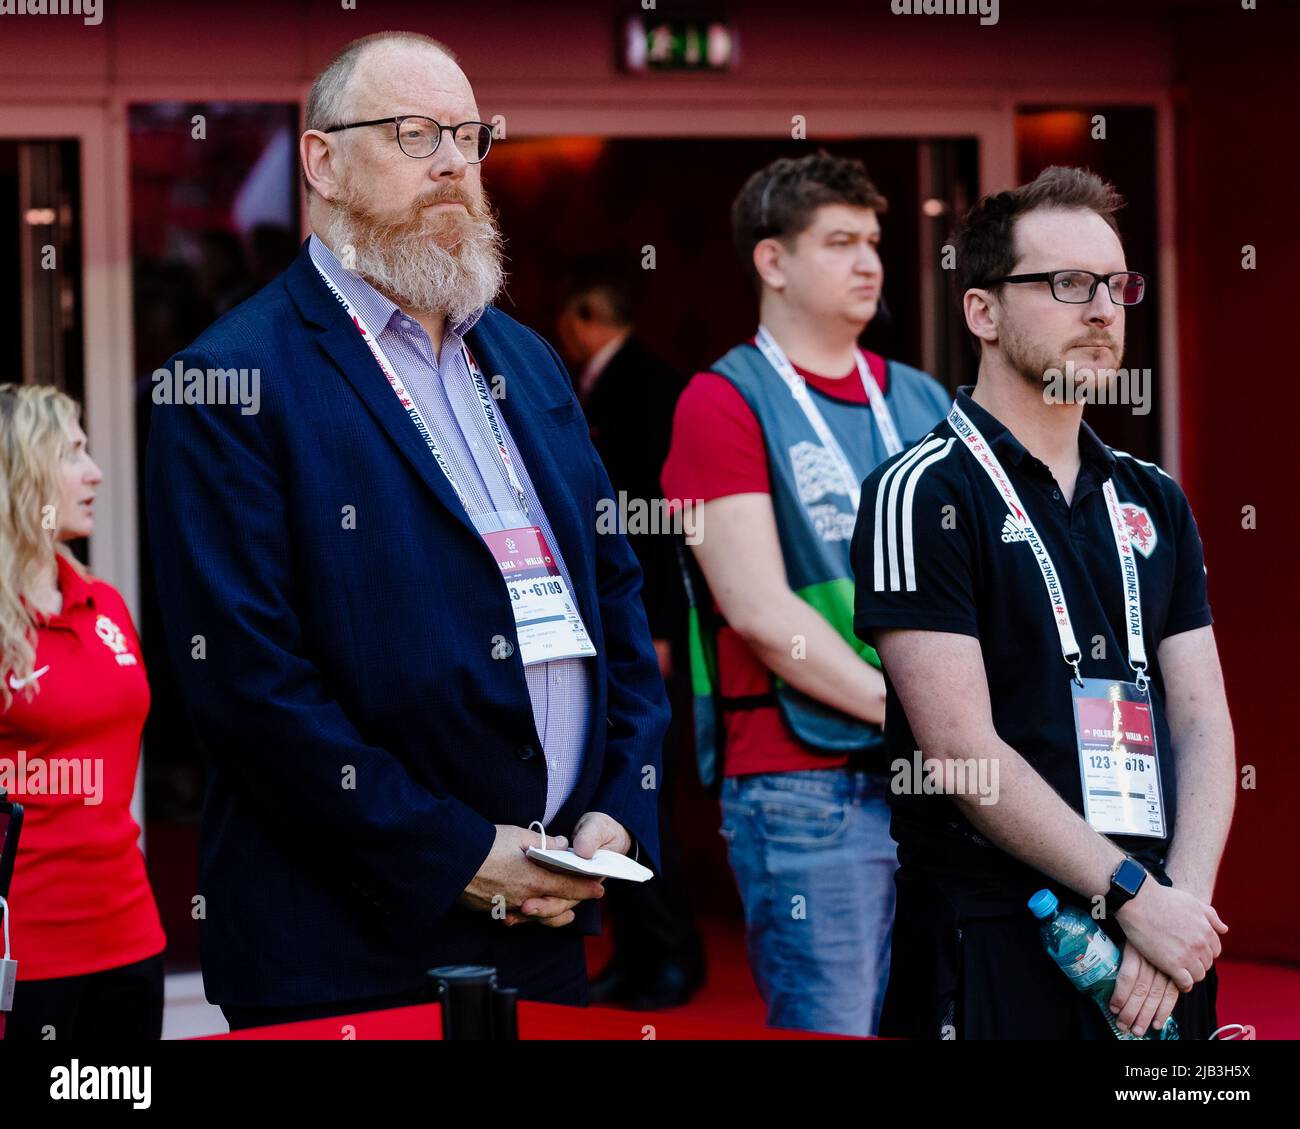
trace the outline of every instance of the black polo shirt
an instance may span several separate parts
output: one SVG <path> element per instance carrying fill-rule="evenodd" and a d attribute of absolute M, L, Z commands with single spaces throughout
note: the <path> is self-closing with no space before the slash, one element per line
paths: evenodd
<path fill-rule="evenodd" d="M 926 439 L 882 464 L 865 480 L 851 552 L 856 581 L 854 632 L 870 643 L 877 628 L 911 628 L 966 634 L 980 640 L 995 729 L 1081 816 L 1084 812 L 1071 691 L 1071 670 L 1064 660 L 1044 580 L 1030 546 L 1007 521 L 1008 505 L 945 418 Z M 1176 766 L 1170 742 L 1158 648 L 1164 638 L 1212 623 L 1200 537 L 1181 487 L 1158 467 L 1107 447 L 1085 422 L 1079 431 L 1081 465 L 1072 502 L 1067 505 L 1048 467 L 1027 451 L 1005 426 L 970 398 L 967 386 L 957 392 L 957 402 L 997 455 L 1056 565 L 1081 653 L 1082 676 L 1130 681 L 1121 569 L 1101 484 L 1112 478 L 1135 548 L 1168 838 L 1111 836 L 1118 846 L 1161 872 L 1176 820 Z M 890 795 L 901 863 L 962 874 L 1018 896 L 1043 877 L 980 837 L 952 801 L 942 795 Z M 917 745 L 886 668 L 887 700 L 885 744 L 888 760 L 912 759 Z M 891 476 L 891 469 L 929 441 L 933 447 Z"/>

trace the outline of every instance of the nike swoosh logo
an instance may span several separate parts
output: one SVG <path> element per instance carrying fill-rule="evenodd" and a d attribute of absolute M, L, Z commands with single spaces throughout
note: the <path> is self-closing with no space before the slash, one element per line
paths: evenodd
<path fill-rule="evenodd" d="M 29 676 L 19 680 L 13 673 L 9 677 L 9 685 L 14 690 L 18 690 L 23 688 L 29 684 L 34 683 L 50 669 L 49 664 L 35 671 Z"/>

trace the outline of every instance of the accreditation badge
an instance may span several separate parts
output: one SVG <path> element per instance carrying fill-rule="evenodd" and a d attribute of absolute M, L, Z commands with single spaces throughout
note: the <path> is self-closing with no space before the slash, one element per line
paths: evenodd
<path fill-rule="evenodd" d="M 596 653 L 573 599 L 542 531 L 539 526 L 522 526 L 482 534 L 497 561 L 511 599 L 521 657 L 525 666 L 545 661 L 592 656 Z"/>
<path fill-rule="evenodd" d="M 1085 817 L 1094 830 L 1106 834 L 1165 838 L 1166 825 L 1150 697 L 1133 683 L 1091 678 L 1071 683 Z"/>

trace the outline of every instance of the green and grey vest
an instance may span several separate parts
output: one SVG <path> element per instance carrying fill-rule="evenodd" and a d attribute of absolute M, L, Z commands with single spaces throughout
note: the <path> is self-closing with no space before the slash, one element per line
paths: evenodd
<path fill-rule="evenodd" d="M 836 465 L 785 384 L 754 344 L 735 346 L 710 369 L 735 386 L 757 418 L 764 434 L 776 523 L 788 582 L 794 593 L 817 610 L 864 660 L 879 668 L 880 662 L 874 650 L 857 639 L 853 630 L 854 583 L 850 563 L 850 545 L 856 518 Z M 722 698 L 717 667 L 717 628 L 721 625 L 701 573 L 686 553 L 683 558 L 690 601 L 690 660 L 695 712 L 697 758 L 702 781 L 710 787 L 717 777 L 725 730 L 721 713 L 775 704 L 797 738 L 813 752 L 834 756 L 869 751 L 883 744 L 882 730 L 806 695 L 773 675 L 773 693 L 740 699 Z M 946 415 L 952 397 L 929 374 L 889 360 L 885 399 L 904 447 L 922 437 Z M 834 399 L 809 386 L 809 390 L 859 482 L 889 456 L 869 405 Z"/>

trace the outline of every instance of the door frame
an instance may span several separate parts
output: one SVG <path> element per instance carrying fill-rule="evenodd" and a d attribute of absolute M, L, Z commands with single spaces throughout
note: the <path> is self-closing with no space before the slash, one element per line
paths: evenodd
<path fill-rule="evenodd" d="M 126 123 L 102 100 L 33 105 L 0 103 L 0 140 L 61 139 L 79 142 L 80 233 L 82 254 L 82 333 L 84 425 L 90 449 L 105 474 L 97 494 L 96 529 L 88 544 L 91 569 L 118 589 L 135 621 L 139 622 L 139 570 L 134 408 L 133 335 Z M 145 850 L 143 749 L 137 769 L 131 811 L 139 827 L 139 846 Z"/>
<path fill-rule="evenodd" d="M 118 589 L 131 612 L 138 618 L 139 598 L 132 321 L 126 121 L 114 119 L 112 110 L 103 100 L 40 105 L 0 104 L 0 140 L 68 139 L 79 143 L 80 187 L 80 234 L 82 253 L 82 314 L 85 426 L 91 451 L 106 475 L 97 495 L 97 529 L 89 542 L 90 566 Z"/>

